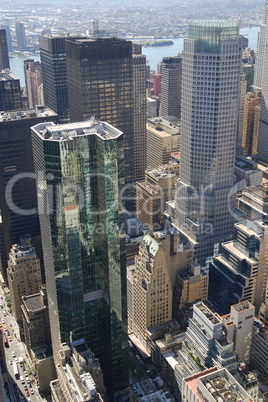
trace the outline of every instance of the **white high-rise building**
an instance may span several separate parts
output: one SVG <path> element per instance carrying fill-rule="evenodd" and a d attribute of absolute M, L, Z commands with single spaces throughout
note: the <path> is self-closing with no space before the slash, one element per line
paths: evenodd
<path fill-rule="evenodd" d="M 266 0 L 266 4 L 265 7 L 263 24 L 261 24 L 259 33 L 258 34 L 257 54 L 255 67 L 254 70 L 254 87 L 258 88 L 262 88 L 263 70 L 264 70 L 265 60 L 265 49 L 267 41 L 267 37 L 268 15 L 268 0 Z"/>
<path fill-rule="evenodd" d="M 239 26 L 235 23 L 223 21 L 194 21 L 189 24 L 188 37 L 184 43 L 182 81 L 182 112 L 181 135 L 181 171 L 178 186 L 176 205 L 176 219 L 179 230 L 186 235 L 195 247 L 197 261 L 202 267 L 206 261 L 206 257 L 212 256 L 214 252 L 214 245 L 231 234 L 233 223 L 231 211 L 233 207 L 232 190 L 234 183 L 234 172 L 238 111 L 241 67 L 241 56 L 239 38 Z"/>
<path fill-rule="evenodd" d="M 258 155 L 258 159 L 263 161 L 268 162 L 268 75 L 264 67 L 267 66 L 268 58 L 268 52 L 267 48 L 268 40 L 268 1 L 266 1 L 265 11 L 264 16 L 264 21 L 259 32 L 257 54 L 257 62 L 255 72 L 254 86 L 262 89 L 261 105 L 260 112 L 260 117 L 258 137 L 258 145 L 257 149 Z"/>

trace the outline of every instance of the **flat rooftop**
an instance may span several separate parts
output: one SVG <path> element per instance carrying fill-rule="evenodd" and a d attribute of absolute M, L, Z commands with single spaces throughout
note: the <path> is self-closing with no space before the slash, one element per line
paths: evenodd
<path fill-rule="evenodd" d="M 66 141 L 71 140 L 75 137 L 89 135 L 96 135 L 104 140 L 113 139 L 117 138 L 123 134 L 122 132 L 111 125 L 105 122 L 98 121 L 93 118 L 93 119 L 83 122 L 79 122 L 57 125 L 52 122 L 37 124 L 31 129 L 40 136 L 43 140 L 56 141 Z"/>
<path fill-rule="evenodd" d="M 18 78 L 7 69 L 6 70 L 2 70 L 0 73 L 0 81 L 4 81 L 19 80 L 19 78 Z"/>
<path fill-rule="evenodd" d="M 34 119 L 37 118 L 53 116 L 57 117 L 57 114 L 52 110 L 45 106 L 37 106 L 36 109 L 32 109 L 13 111 L 0 111 L 0 123 L 3 122 L 18 120 Z"/>
<path fill-rule="evenodd" d="M 45 306 L 43 302 L 43 298 L 42 298 L 40 293 L 39 293 L 37 294 L 36 294 L 28 296 L 23 296 L 23 302 L 27 309 L 27 311 L 35 312 L 36 311 L 43 309 Z"/>

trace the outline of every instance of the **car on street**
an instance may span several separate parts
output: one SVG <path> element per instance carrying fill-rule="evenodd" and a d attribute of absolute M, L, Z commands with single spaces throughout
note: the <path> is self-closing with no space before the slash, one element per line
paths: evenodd
<path fill-rule="evenodd" d="M 16 354 L 13 350 L 12 352 L 12 357 L 15 358 L 16 356 Z"/>
<path fill-rule="evenodd" d="M 25 383 L 24 388 L 26 390 L 28 390 L 28 387 Z"/>
<path fill-rule="evenodd" d="M 9 343 L 10 342 L 12 341 L 12 337 L 10 336 L 8 336 Z"/>
<path fill-rule="evenodd" d="M 12 360 L 9 360 L 9 364 L 12 365 L 13 364 Z"/>
<path fill-rule="evenodd" d="M 34 392 L 32 387 L 30 390 L 31 395 L 34 395 Z"/>
<path fill-rule="evenodd" d="M 29 391 L 27 389 L 26 394 L 26 396 L 29 397 L 30 395 Z"/>

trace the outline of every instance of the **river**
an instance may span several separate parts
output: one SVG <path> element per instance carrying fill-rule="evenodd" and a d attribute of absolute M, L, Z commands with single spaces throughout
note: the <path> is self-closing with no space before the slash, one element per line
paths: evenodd
<path fill-rule="evenodd" d="M 157 64 L 161 61 L 163 57 L 174 56 L 181 52 L 183 48 L 183 38 L 175 38 L 177 39 L 172 39 L 174 43 L 173 45 L 156 47 L 143 47 L 143 54 L 146 55 L 147 61 L 153 71 L 157 69 Z M 33 55 L 28 57 L 22 56 L 16 56 L 10 59 L 10 64 L 11 70 L 14 75 L 20 79 L 21 87 L 25 86 L 25 82 L 23 66 L 23 61 L 28 58 L 32 58 L 35 60 L 40 60 L 39 55 Z M 246 36 L 249 40 L 249 47 L 256 51 L 257 47 L 257 42 L 259 27 L 253 27 L 251 28 L 244 28 L 240 30 L 241 34 Z"/>

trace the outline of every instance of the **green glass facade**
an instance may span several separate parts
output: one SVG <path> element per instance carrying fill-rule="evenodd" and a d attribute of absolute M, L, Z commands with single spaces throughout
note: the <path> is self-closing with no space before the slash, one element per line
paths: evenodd
<path fill-rule="evenodd" d="M 122 132 L 105 123 L 86 122 L 59 126 L 41 124 L 32 128 L 35 168 L 38 175 L 38 188 L 39 210 L 49 304 L 54 358 L 56 363 L 59 343 L 84 338 L 95 354 L 100 360 L 108 392 L 118 391 L 127 385 L 128 376 L 127 359 L 126 277 L 124 208 L 120 203 L 119 196 L 124 184 L 124 153 Z"/>

